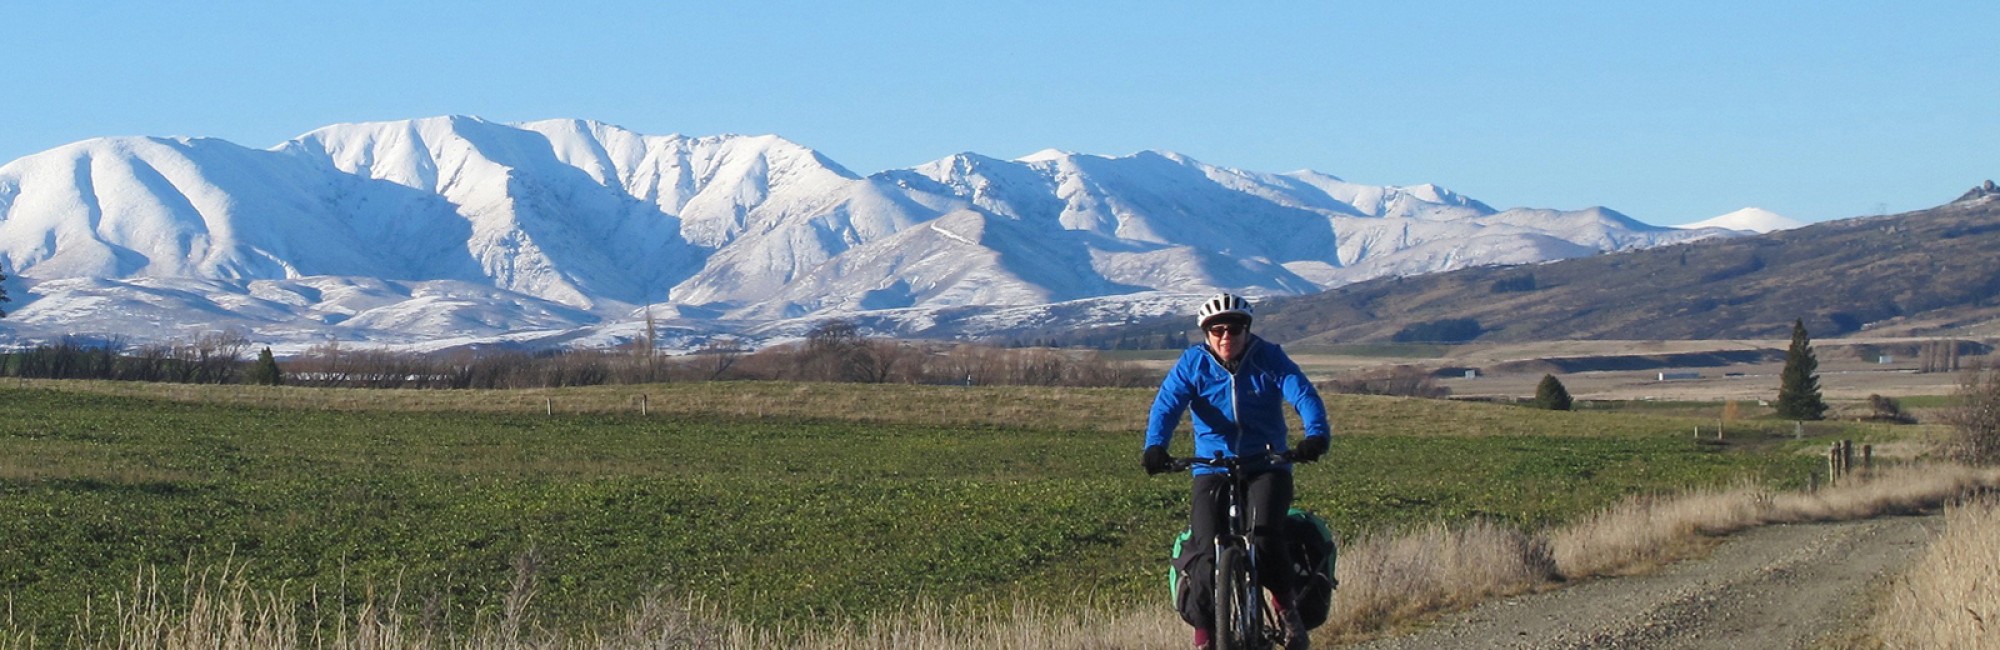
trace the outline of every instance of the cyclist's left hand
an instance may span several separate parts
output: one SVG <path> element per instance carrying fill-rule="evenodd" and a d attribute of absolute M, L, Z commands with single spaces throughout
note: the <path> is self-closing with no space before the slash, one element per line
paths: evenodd
<path fill-rule="evenodd" d="M 1307 463 L 1314 462 L 1321 458 L 1328 449 L 1329 443 L 1329 437 L 1322 436 L 1320 437 L 1305 437 L 1297 446 L 1293 455 L 1296 460 Z"/>

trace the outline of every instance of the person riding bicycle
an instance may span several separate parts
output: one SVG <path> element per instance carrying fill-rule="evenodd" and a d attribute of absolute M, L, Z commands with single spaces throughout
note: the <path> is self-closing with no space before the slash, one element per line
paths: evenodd
<path fill-rule="evenodd" d="M 1150 475 L 1172 470 L 1172 459 L 1167 450 L 1184 412 L 1193 410 L 1194 456 L 1199 458 L 1252 456 L 1268 449 L 1280 453 L 1289 448 L 1282 406 L 1289 401 L 1303 422 L 1304 435 L 1292 457 L 1301 462 L 1314 462 L 1327 451 L 1330 436 L 1326 410 L 1316 389 L 1281 347 L 1249 333 L 1253 310 L 1245 299 L 1225 292 L 1203 301 L 1196 314 L 1206 342 L 1189 347 L 1164 379 L 1151 409 L 1141 462 Z M 1287 634 L 1286 650 L 1306 649 L 1306 632 L 1293 605 L 1289 558 L 1278 540 L 1295 492 L 1289 464 L 1245 463 L 1249 478 L 1248 500 L 1262 581 L 1277 595 Z M 1193 469 L 1193 493 L 1190 523 L 1193 540 L 1210 540 L 1227 525 L 1221 501 L 1227 482 L 1221 468 L 1197 465 Z M 1212 634 L 1211 626 L 1194 623 L 1196 648 L 1207 648 Z"/>

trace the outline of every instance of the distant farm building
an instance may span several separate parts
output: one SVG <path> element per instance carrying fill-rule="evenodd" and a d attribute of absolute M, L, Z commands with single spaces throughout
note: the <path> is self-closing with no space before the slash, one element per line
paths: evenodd
<path fill-rule="evenodd" d="M 1672 371 L 1658 373 L 1658 381 L 1683 380 L 1691 380 L 1701 378 L 1701 373 L 1694 371 Z"/>

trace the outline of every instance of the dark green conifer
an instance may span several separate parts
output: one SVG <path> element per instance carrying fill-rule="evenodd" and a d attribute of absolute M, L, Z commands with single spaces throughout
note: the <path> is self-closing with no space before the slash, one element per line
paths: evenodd
<path fill-rule="evenodd" d="M 1827 408 L 1820 391 L 1816 373 L 1817 363 L 1808 334 L 1801 320 L 1795 320 L 1790 347 L 1787 352 L 1785 365 L 1781 373 L 1781 385 L 1776 406 L 1776 413 L 1780 418 L 1796 420 L 1820 420 Z"/>
<path fill-rule="evenodd" d="M 282 372 L 276 362 L 270 348 L 264 347 L 247 375 L 250 383 L 260 385 L 282 385 Z"/>
<path fill-rule="evenodd" d="M 1535 406 L 1542 409 L 1567 411 L 1572 409 L 1573 401 L 1571 396 L 1561 382 L 1551 374 L 1545 374 L 1538 386 L 1534 402 Z"/>

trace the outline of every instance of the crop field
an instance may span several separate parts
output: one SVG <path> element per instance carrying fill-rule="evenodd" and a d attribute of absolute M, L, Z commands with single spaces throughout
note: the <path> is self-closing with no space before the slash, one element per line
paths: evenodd
<path fill-rule="evenodd" d="M 228 386 L 200 388 L 43 382 L 0 388 L 0 594 L 11 631 L 64 640 L 88 617 L 105 617 L 142 572 L 157 572 L 163 585 L 224 566 L 238 566 L 253 583 L 340 606 L 387 591 L 440 627 L 492 619 L 514 580 L 533 578 L 540 625 L 576 626 L 655 593 L 696 597 L 740 621 L 792 627 L 864 618 L 919 603 L 973 606 L 1083 599 L 1112 608 L 1163 600 L 1166 546 L 1185 521 L 1186 476 L 1146 477 L 1135 462 L 1151 391 L 788 384 L 696 384 L 525 392 L 353 391 Z M 1298 469 L 1300 504 L 1323 514 L 1342 533 L 1480 516 L 1530 526 L 1570 520 L 1631 495 L 1755 480 L 1788 487 L 1804 483 L 1824 440 L 1791 441 L 1789 423 L 1746 423 L 1735 445 L 1698 444 L 1685 419 L 1642 413 L 1550 413 L 1507 406 L 1328 395 L 1337 435 L 1328 461 Z"/>

